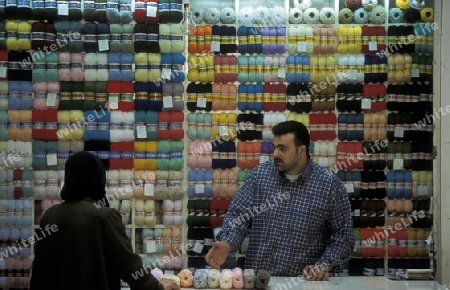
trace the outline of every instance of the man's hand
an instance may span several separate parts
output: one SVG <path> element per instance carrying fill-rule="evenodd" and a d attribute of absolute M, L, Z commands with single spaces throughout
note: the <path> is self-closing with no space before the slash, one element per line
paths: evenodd
<path fill-rule="evenodd" d="M 308 265 L 303 269 L 303 273 L 302 273 L 305 278 L 310 281 L 327 281 L 328 279 L 329 274 L 326 268 L 324 268 L 318 265 Z"/>
<path fill-rule="evenodd" d="M 225 261 L 230 251 L 231 247 L 227 242 L 219 241 L 220 242 L 215 242 L 212 244 L 212 248 L 210 249 L 205 257 L 206 262 L 212 267 L 216 269 L 218 269 Z"/>

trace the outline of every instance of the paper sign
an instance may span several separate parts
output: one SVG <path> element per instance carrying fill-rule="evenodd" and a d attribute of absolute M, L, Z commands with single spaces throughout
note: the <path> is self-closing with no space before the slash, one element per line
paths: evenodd
<path fill-rule="evenodd" d="M 202 108 L 206 108 L 207 101 L 206 98 L 198 98 L 197 101 L 197 107 Z"/>
<path fill-rule="evenodd" d="M 115 96 L 110 96 L 108 99 L 109 104 L 109 108 L 112 109 L 118 109 L 118 105 L 119 97 Z"/>
<path fill-rule="evenodd" d="M 307 48 L 306 42 L 297 42 L 297 52 L 306 52 L 306 46 Z"/>
<path fill-rule="evenodd" d="M 203 250 L 204 245 L 202 245 L 204 244 L 198 241 L 196 241 L 194 246 L 193 249 L 194 252 L 201 254 Z"/>
<path fill-rule="evenodd" d="M 347 191 L 347 193 L 353 193 L 354 191 L 354 187 L 353 183 L 345 183 L 344 185 Z"/>
<path fill-rule="evenodd" d="M 54 106 L 56 105 L 56 101 L 57 95 L 56 93 L 48 93 L 47 96 L 46 102 L 46 106 L 50 106 L 48 107 Z"/>
<path fill-rule="evenodd" d="M 163 79 L 167 79 L 170 80 L 171 78 L 171 73 L 172 75 L 171 69 L 167 68 L 162 68 L 162 77 Z"/>
<path fill-rule="evenodd" d="M 146 252 L 149 253 L 156 253 L 156 244 L 155 240 L 151 240 L 148 238 L 147 237 L 145 242 L 146 246 Z"/>
<path fill-rule="evenodd" d="M 146 16 L 149 17 L 156 17 L 157 13 L 157 7 L 155 6 L 147 6 Z"/>
<path fill-rule="evenodd" d="M 278 78 L 286 78 L 286 70 L 284 68 L 280 68 L 279 70 L 278 68 Z"/>
<path fill-rule="evenodd" d="M 220 52 L 220 42 L 216 41 L 211 41 L 211 51 L 218 52 Z"/>
<path fill-rule="evenodd" d="M 260 155 L 259 162 L 262 163 L 267 161 L 271 158 L 267 155 Z"/>
<path fill-rule="evenodd" d="M 109 49 L 109 40 L 105 39 L 101 39 L 103 40 L 98 40 L 98 43 L 99 51 L 108 51 Z"/>
<path fill-rule="evenodd" d="M 228 126 L 219 126 L 219 135 L 222 136 L 227 136 L 228 134 Z"/>
<path fill-rule="evenodd" d="M 163 107 L 166 108 L 173 108 L 173 103 L 172 96 L 164 96 L 163 99 Z"/>
<path fill-rule="evenodd" d="M 57 165 L 57 155 L 55 154 L 48 154 L 47 157 L 47 166 L 53 166 Z"/>
<path fill-rule="evenodd" d="M 378 50 L 377 43 L 376 41 L 369 41 L 369 51 L 376 51 Z"/>
<path fill-rule="evenodd" d="M 204 184 L 196 184 L 195 187 L 195 193 L 198 194 L 203 194 L 204 192 Z"/>
<path fill-rule="evenodd" d="M 147 134 L 146 127 L 145 125 L 138 125 L 137 127 L 136 125 L 137 137 L 138 138 L 147 138 Z"/>
<path fill-rule="evenodd" d="M 68 16 L 69 14 L 69 4 L 65 3 L 62 3 L 58 4 L 58 15 L 64 16 Z"/>
<path fill-rule="evenodd" d="M 403 159 L 394 159 L 393 162 L 393 170 L 402 170 L 403 168 Z"/>
<path fill-rule="evenodd" d="M 403 138 L 404 136 L 404 128 L 402 127 L 395 127 L 394 132 L 394 137 L 399 138 Z"/>
<path fill-rule="evenodd" d="M 144 196 L 148 196 L 150 197 L 154 196 L 154 184 L 149 183 L 145 183 L 147 184 L 144 184 Z"/>
<path fill-rule="evenodd" d="M 371 99 L 365 98 L 364 97 L 361 101 L 361 108 L 364 109 L 371 109 Z"/>

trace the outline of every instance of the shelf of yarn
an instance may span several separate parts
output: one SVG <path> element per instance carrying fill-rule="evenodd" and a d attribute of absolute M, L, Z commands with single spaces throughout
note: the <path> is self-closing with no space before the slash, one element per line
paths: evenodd
<path fill-rule="evenodd" d="M 218 2 L 211 0 L 194 0 L 189 2 L 190 6 L 189 9 L 197 26 L 206 24 L 213 25 L 231 25 L 236 23 L 236 18 L 235 1 L 229 0 L 221 1 L 218 6 Z"/>
<path fill-rule="evenodd" d="M 289 24 L 306 24 L 310 25 L 321 24 L 335 24 L 336 20 L 336 12 L 333 3 L 328 3 L 331 1 L 302 1 L 294 0 L 289 2 L 289 13 L 288 20 Z"/>
<path fill-rule="evenodd" d="M 434 1 L 408 0 L 389 0 L 389 10 L 388 17 L 389 23 L 407 23 L 411 24 L 416 23 L 430 23 L 434 21 Z"/>

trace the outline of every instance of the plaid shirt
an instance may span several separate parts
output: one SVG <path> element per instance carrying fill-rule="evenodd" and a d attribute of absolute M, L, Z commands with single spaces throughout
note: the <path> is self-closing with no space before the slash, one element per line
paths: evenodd
<path fill-rule="evenodd" d="M 269 160 L 252 170 L 246 181 L 239 189 L 232 201 L 227 213 L 221 230 L 217 236 L 217 240 L 228 242 L 231 246 L 232 251 L 236 251 L 248 234 L 249 244 L 246 256 L 246 268 L 268 270 L 273 276 L 296 276 L 301 275 L 303 268 L 308 265 L 320 264 L 339 265 L 348 260 L 354 252 L 354 241 L 350 205 L 345 187 L 334 173 L 310 160 L 304 172 L 293 182 L 289 181 L 283 173 L 276 171 L 273 160 Z"/>

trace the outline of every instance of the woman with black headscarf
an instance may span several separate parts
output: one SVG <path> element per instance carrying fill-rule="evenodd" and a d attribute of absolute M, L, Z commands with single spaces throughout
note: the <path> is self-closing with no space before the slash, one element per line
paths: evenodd
<path fill-rule="evenodd" d="M 120 213 L 116 210 L 110 208 L 105 194 L 106 174 L 100 159 L 94 155 L 84 151 L 73 154 L 66 162 L 64 184 L 61 193 L 61 198 L 65 201 L 47 210 L 41 220 L 40 229 L 50 228 L 54 230 L 41 239 L 37 241 L 31 275 L 30 290 L 121 290 L 120 279 L 126 281 L 132 290 L 160 290 L 164 289 L 157 279 L 149 273 L 149 269 L 144 269 L 140 257 L 133 253 L 131 244 L 125 232 Z"/>

